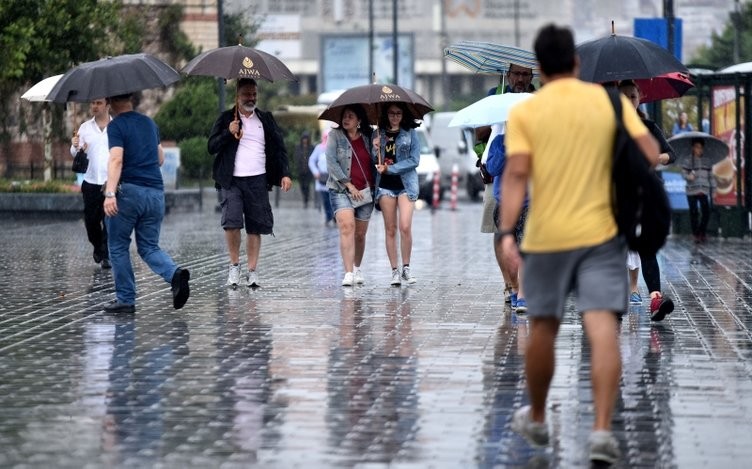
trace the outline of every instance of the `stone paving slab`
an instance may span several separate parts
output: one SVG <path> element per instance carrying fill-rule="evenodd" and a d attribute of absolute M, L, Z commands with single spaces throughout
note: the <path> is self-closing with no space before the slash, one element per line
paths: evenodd
<path fill-rule="evenodd" d="M 0 227 L 0 467 L 439 467 L 586 467 L 586 441 L 593 418 L 589 379 L 589 351 L 577 315 L 568 313 L 557 343 L 557 368 L 548 405 L 552 447 L 534 451 L 509 429 L 512 411 L 527 402 L 523 376 L 527 321 L 502 303 L 500 278 L 488 236 L 478 233 L 480 205 L 461 202 L 458 210 L 416 211 L 412 268 L 419 282 L 411 287 L 390 288 L 382 221 L 376 216 L 369 232 L 365 263 L 366 285 L 348 290 L 339 286 L 342 274 L 336 229 L 323 226 L 323 214 L 286 198 L 275 212 L 277 236 L 264 238 L 259 271 L 263 288 L 230 290 L 224 287 L 228 259 L 217 215 L 209 203 L 200 211 L 168 214 L 163 228 L 161 245 L 192 272 L 192 297 L 181 312 L 172 310 L 169 287 L 139 261 L 134 262 L 138 285 L 137 314 L 130 316 L 105 315 L 100 308 L 113 297 L 112 275 L 93 264 L 81 220 L 7 216 Z M 749 240 L 714 240 L 698 248 L 677 237 L 660 253 L 664 290 L 674 297 L 678 309 L 663 323 L 652 325 L 643 307 L 633 307 L 620 326 L 624 371 L 614 426 L 625 457 L 617 467 L 745 467 L 752 456 L 748 437 L 752 431 L 752 253 Z"/>

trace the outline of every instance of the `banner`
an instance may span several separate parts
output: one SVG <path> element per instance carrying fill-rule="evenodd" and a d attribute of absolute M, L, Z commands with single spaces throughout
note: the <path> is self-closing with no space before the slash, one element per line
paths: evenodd
<path fill-rule="evenodd" d="M 716 185 L 716 189 L 713 196 L 713 204 L 720 206 L 737 206 L 737 194 L 741 194 L 743 203 L 744 189 L 743 185 L 744 177 L 744 159 L 739 157 L 743 156 L 744 140 L 744 117 L 743 100 L 737 100 L 735 86 L 715 86 L 712 90 L 712 108 L 713 116 L 711 133 L 726 142 L 729 147 L 729 154 L 727 158 L 712 167 L 712 172 Z M 740 113 L 740 121 L 737 128 L 736 116 L 737 112 L 737 103 L 741 106 Z M 741 172 L 742 186 L 737 188 L 737 172 Z M 741 148 L 737 148 L 737 132 L 741 137 Z M 742 168 L 737 168 L 737 161 L 741 161 Z"/>

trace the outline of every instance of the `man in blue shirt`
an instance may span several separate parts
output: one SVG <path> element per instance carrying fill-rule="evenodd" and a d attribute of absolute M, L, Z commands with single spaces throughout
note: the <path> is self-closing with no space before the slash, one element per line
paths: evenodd
<path fill-rule="evenodd" d="M 165 160 L 157 126 L 152 119 L 133 110 L 131 94 L 109 97 L 112 114 L 116 116 L 109 125 L 108 130 L 110 153 L 105 191 L 104 211 L 107 217 L 108 244 L 115 283 L 116 299 L 105 307 L 105 311 L 112 313 L 135 313 L 135 278 L 129 254 L 131 236 L 134 231 L 139 255 L 153 271 L 171 284 L 174 309 L 181 309 L 189 297 L 189 271 L 176 266 L 171 257 L 158 246 L 159 235 L 164 214 L 164 189 L 160 167 Z"/>

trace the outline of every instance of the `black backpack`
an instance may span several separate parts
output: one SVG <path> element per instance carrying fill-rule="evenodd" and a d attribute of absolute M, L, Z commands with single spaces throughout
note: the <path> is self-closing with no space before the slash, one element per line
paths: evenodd
<path fill-rule="evenodd" d="M 668 198 L 662 181 L 651 167 L 648 161 L 635 142 L 625 129 L 622 118 L 622 104 L 618 90 L 607 90 L 616 115 L 617 125 L 614 146 L 613 181 L 613 210 L 619 233 L 625 237 L 629 249 L 648 256 L 653 255 L 664 245 L 670 229 L 671 210 Z"/>

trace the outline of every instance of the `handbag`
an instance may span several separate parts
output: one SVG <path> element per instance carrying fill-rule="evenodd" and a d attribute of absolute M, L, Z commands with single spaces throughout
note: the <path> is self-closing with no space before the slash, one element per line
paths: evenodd
<path fill-rule="evenodd" d="M 620 96 L 618 90 L 609 90 L 608 93 L 616 115 L 617 129 L 614 144 L 614 157 L 612 177 L 613 185 L 613 207 L 615 219 L 620 234 L 625 237 L 629 249 L 644 255 L 653 255 L 665 244 L 670 228 L 671 210 L 668 198 L 662 181 L 651 167 L 641 150 L 625 129 L 622 118 L 622 109 Z"/>
<path fill-rule="evenodd" d="M 76 173 L 86 173 L 88 167 L 89 161 L 86 153 L 82 148 L 77 151 L 75 156 L 71 167 L 72 171 Z"/>
<path fill-rule="evenodd" d="M 323 185 L 326 185 L 329 177 L 328 173 L 324 172 L 320 172 L 318 178 L 318 182 Z"/>
<path fill-rule="evenodd" d="M 367 204 L 373 203 L 373 199 L 372 192 L 369 186 L 365 188 L 358 191 L 362 198 L 358 200 L 354 199 L 352 195 L 348 192 L 348 196 L 351 202 L 353 208 L 357 208 Z"/>
<path fill-rule="evenodd" d="M 370 187 L 368 187 L 359 190 L 361 197 L 359 200 L 354 199 L 352 195 L 348 191 L 347 194 L 353 208 L 357 208 L 373 202 L 373 196 L 372 191 Z M 364 178 L 368 179 L 367 178 L 364 170 L 356 155 L 353 153 L 354 158 L 360 168 Z"/>

